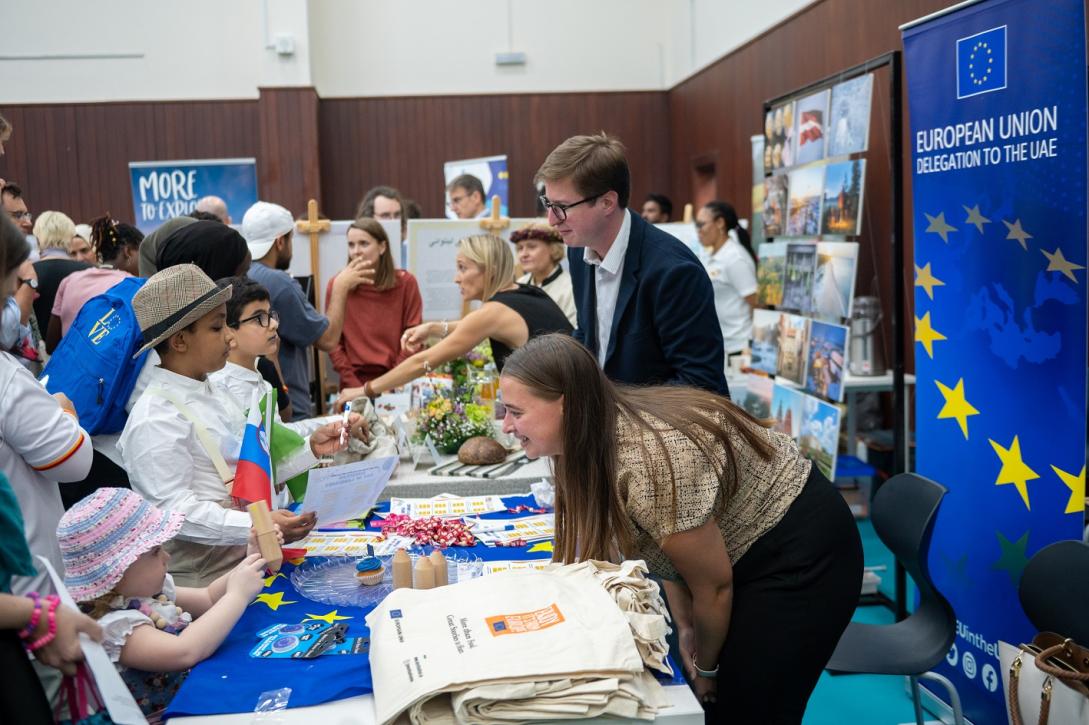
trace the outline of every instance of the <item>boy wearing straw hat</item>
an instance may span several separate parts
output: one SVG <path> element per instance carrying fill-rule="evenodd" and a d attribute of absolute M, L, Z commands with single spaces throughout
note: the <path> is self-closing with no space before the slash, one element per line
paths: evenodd
<path fill-rule="evenodd" d="M 146 344 L 140 351 L 155 348 L 162 362 L 150 370 L 148 386 L 133 408 L 117 445 L 134 490 L 161 509 L 183 513 L 186 520 L 169 549 L 171 556 L 170 572 L 180 586 L 205 586 L 242 560 L 251 524 L 248 514 L 229 496 L 247 414 L 212 386 L 207 375 L 224 367 L 228 354 L 225 305 L 232 288 L 221 289 L 196 266 L 185 264 L 167 268 L 151 277 L 133 299 L 133 307 Z M 286 480 L 316 465 L 318 457 L 340 451 L 342 421 L 334 421 L 315 430 L 296 454 L 276 467 L 276 480 Z M 279 508 L 271 514 L 289 543 L 307 536 L 316 521 L 313 514 L 296 515 Z M 283 496 L 273 496 L 274 507 L 285 503 Z M 348 425 L 359 426 L 357 416 Z"/>

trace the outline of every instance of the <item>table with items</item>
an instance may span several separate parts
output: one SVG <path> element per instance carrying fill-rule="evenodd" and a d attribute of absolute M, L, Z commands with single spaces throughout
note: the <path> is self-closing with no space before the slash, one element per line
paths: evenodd
<path fill-rule="evenodd" d="M 365 620 L 388 597 L 397 602 L 429 592 L 393 590 L 394 577 L 415 577 L 416 589 L 443 585 L 444 578 L 452 585 L 442 597 L 466 593 L 466 586 L 486 592 L 493 574 L 505 577 L 531 575 L 549 564 L 553 548 L 552 508 L 540 505 L 534 495 L 472 495 L 394 498 L 379 503 L 369 517 L 313 532 L 307 539 L 286 549 L 284 566 L 265 580 L 265 586 L 215 654 L 193 668 L 165 714 L 175 723 L 252 721 L 254 712 L 274 712 L 277 722 L 312 722 L 314 717 L 332 718 L 337 722 L 381 722 L 383 704 L 374 700 L 375 683 L 403 673 L 371 672 L 371 631 Z M 639 710 L 639 719 L 678 724 L 703 722 L 703 712 L 674 664 L 675 676 L 655 671 L 657 706 Z M 602 688 L 617 690 L 614 680 L 585 681 L 581 687 L 591 692 L 577 702 L 602 702 Z M 503 627 L 525 626 L 519 615 L 507 614 L 502 625 L 488 620 L 492 635 L 504 634 Z M 632 624 L 632 635 L 642 654 L 647 648 Z M 632 622 L 648 615 L 625 615 Z M 402 617 L 399 609 L 391 610 L 390 617 Z M 522 660 L 532 661 L 532 647 Z M 487 603 L 481 601 L 482 623 Z M 650 669 L 634 677 L 646 679 Z M 548 626 L 536 621 L 531 628 Z M 514 638 L 495 637 L 505 643 Z M 539 697 L 532 702 L 552 702 Z"/>

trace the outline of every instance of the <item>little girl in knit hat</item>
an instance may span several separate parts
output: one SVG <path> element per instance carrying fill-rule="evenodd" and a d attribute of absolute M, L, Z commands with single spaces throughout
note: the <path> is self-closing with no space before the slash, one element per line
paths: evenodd
<path fill-rule="evenodd" d="M 181 513 L 161 511 L 127 488 L 102 488 L 77 503 L 61 517 L 57 533 L 64 561 L 66 586 L 83 611 L 98 621 L 103 631 L 103 645 L 146 715 L 153 716 L 161 712 L 170 701 L 190 668 L 213 654 L 262 587 L 265 563 L 252 539 L 246 557 L 239 565 L 204 588 L 175 587 L 167 568 L 169 556 L 162 545 L 173 538 L 185 520 Z"/>

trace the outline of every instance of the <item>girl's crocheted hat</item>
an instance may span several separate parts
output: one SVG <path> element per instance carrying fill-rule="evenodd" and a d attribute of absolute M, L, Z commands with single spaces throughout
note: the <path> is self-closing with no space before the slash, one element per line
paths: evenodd
<path fill-rule="evenodd" d="M 65 585 L 76 601 L 88 601 L 106 593 L 115 586 L 140 555 L 172 539 L 185 521 L 182 513 L 161 511 L 131 490 L 120 488 L 102 488 L 80 501 L 62 516 L 57 531 L 65 569 Z"/>

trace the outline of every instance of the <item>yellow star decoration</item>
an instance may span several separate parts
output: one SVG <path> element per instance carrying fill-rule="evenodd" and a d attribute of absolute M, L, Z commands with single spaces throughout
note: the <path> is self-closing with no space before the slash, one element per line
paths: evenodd
<path fill-rule="evenodd" d="M 528 549 L 528 553 L 541 552 L 554 552 L 553 541 L 546 541 L 535 544 Z"/>
<path fill-rule="evenodd" d="M 1078 283 L 1073 271 L 1079 269 L 1085 269 L 1085 267 L 1066 260 L 1062 252 L 1061 248 L 1057 247 L 1054 252 L 1050 253 L 1043 249 L 1039 250 L 1050 261 L 1046 270 L 1049 272 L 1056 271 L 1060 272 L 1066 276 L 1072 281 Z"/>
<path fill-rule="evenodd" d="M 1013 239 L 1019 242 L 1023 249 L 1027 251 L 1027 247 L 1026 240 L 1034 237 L 1022 229 L 1020 219 L 1016 219 L 1012 224 L 1004 220 L 1003 222 L 1007 228 L 1008 232 L 1006 239 Z"/>
<path fill-rule="evenodd" d="M 332 624 L 336 621 L 353 619 L 351 617 L 338 615 L 338 610 L 334 610 L 323 615 L 319 615 L 307 614 L 305 620 L 321 620 Z"/>
<path fill-rule="evenodd" d="M 264 587 L 267 588 L 271 586 L 277 578 L 286 578 L 284 574 L 278 572 L 268 577 L 264 578 Z"/>
<path fill-rule="evenodd" d="M 991 220 L 981 215 L 978 204 L 970 209 L 967 205 L 962 205 L 965 210 L 968 214 L 968 216 L 964 223 L 974 224 L 982 235 L 984 224 L 991 223 Z"/>
<path fill-rule="evenodd" d="M 915 319 L 915 329 L 914 342 L 921 342 L 926 350 L 929 357 L 933 360 L 933 342 L 948 339 L 944 335 L 934 329 L 931 325 L 929 310 L 921 319 L 917 317 Z"/>
<path fill-rule="evenodd" d="M 944 405 L 937 415 L 937 419 L 956 419 L 966 440 L 969 438 L 967 417 L 974 415 L 978 415 L 979 411 L 972 406 L 965 398 L 964 381 L 961 377 L 952 390 L 938 380 L 934 381 L 945 401 Z"/>
<path fill-rule="evenodd" d="M 933 232 L 937 234 L 942 238 L 943 242 L 948 243 L 948 233 L 957 230 L 945 221 L 944 212 L 940 212 L 937 216 L 932 216 L 924 212 L 924 215 L 927 219 L 929 223 L 926 232 Z"/>
<path fill-rule="evenodd" d="M 1039 478 L 1037 473 L 1024 463 L 1021 454 L 1018 436 L 1015 435 L 1009 448 L 1005 448 L 993 440 L 988 439 L 1002 463 L 1002 467 L 995 482 L 995 485 L 1014 484 L 1026 505 L 1026 509 L 1031 510 L 1027 488 L 1027 481 Z"/>
<path fill-rule="evenodd" d="M 1060 479 L 1071 491 L 1071 493 L 1064 513 L 1078 513 L 1085 510 L 1086 487 L 1086 468 L 1084 465 L 1079 475 L 1075 476 L 1060 469 L 1053 465 L 1051 467 L 1056 474 Z"/>
<path fill-rule="evenodd" d="M 264 593 L 258 594 L 255 600 L 250 604 L 262 603 L 269 607 L 272 611 L 277 611 L 280 606 L 297 603 L 296 601 L 283 601 L 284 592 L 278 592 L 274 593 Z"/>
<path fill-rule="evenodd" d="M 917 265 L 914 266 L 916 276 L 915 283 L 915 287 L 923 287 L 929 298 L 933 301 L 933 288 L 937 286 L 945 286 L 944 282 L 934 277 L 931 271 L 931 264 L 928 262 L 925 266 L 921 268 Z"/>

